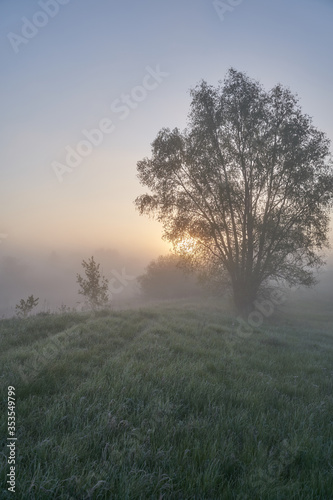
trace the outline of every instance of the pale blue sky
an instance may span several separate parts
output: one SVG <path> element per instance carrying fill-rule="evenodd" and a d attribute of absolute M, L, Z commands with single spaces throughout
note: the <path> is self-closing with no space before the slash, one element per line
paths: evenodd
<path fill-rule="evenodd" d="M 46 23 L 28 43 L 19 43 L 15 52 L 8 37 L 9 32 L 20 36 L 26 19 L 31 21 L 47 0 L 0 0 L 1 19 L 0 24 L 2 74 L 0 88 L 3 102 L 1 112 L 1 200 L 0 233 L 9 234 L 0 247 L 0 256 L 12 252 L 17 248 L 55 249 L 59 248 L 92 250 L 102 247 L 154 256 L 167 250 L 167 245 L 161 241 L 161 226 L 157 223 L 139 216 L 134 209 L 133 199 L 144 191 L 136 179 L 136 162 L 150 153 L 150 144 L 161 127 L 185 126 L 190 100 L 188 89 L 203 79 L 214 85 L 224 77 L 229 67 L 244 71 L 268 88 L 281 81 L 299 95 L 304 112 L 313 116 L 315 125 L 333 138 L 332 99 L 333 70 L 331 61 L 333 44 L 333 0 L 243 0 L 220 20 L 211 0 L 145 1 L 70 0 L 59 6 L 59 12 L 52 18 L 46 16 Z M 50 164 L 55 161 L 64 163 L 66 146 L 75 147 L 83 138 L 82 130 L 95 128 L 103 117 L 114 121 L 115 129 L 74 171 L 63 176 L 60 184 Z M 110 108 L 113 101 L 142 83 L 148 68 L 158 66 L 169 75 L 122 120 Z"/>

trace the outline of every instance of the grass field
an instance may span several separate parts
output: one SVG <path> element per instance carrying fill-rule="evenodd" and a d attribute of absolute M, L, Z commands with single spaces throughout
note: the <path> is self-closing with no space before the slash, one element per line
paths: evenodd
<path fill-rule="evenodd" d="M 1 460 L 1 498 L 36 499 L 250 499 L 333 499 L 333 311 L 329 306 L 320 311 L 316 305 L 299 304 L 285 309 L 244 339 L 236 335 L 233 319 L 215 303 L 168 302 L 154 307 L 113 312 L 100 312 L 94 318 L 88 314 L 38 315 L 25 320 L 9 319 L 0 321 L 1 349 Z M 10 384 L 16 391 L 16 496 L 7 491 L 7 388 Z"/>

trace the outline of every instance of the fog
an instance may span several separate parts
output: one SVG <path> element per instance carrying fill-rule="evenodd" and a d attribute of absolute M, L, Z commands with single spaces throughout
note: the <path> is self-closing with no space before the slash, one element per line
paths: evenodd
<path fill-rule="evenodd" d="M 87 260 L 93 255 L 96 262 L 100 263 L 102 274 L 108 278 L 110 283 L 110 297 L 113 303 L 123 302 L 138 295 L 138 285 L 135 278 L 143 272 L 153 255 L 133 255 L 122 253 L 116 249 L 98 248 L 90 251 L 73 249 L 72 251 L 59 250 L 41 251 L 24 251 L 16 250 L 9 253 L 2 251 L 0 258 L 0 317 L 7 317 L 15 315 L 15 306 L 21 299 L 25 299 L 32 294 L 40 300 L 35 312 L 46 311 L 56 311 L 63 305 L 79 309 L 83 306 L 84 298 L 77 293 L 79 288 L 76 282 L 76 273 L 83 275 L 82 260 Z"/>
<path fill-rule="evenodd" d="M 15 306 L 21 299 L 25 299 L 32 294 L 40 300 L 35 312 L 48 311 L 57 312 L 62 305 L 80 310 L 84 305 L 84 298 L 78 294 L 77 273 L 83 275 L 82 260 L 87 260 L 93 255 L 96 262 L 101 264 L 101 273 L 109 279 L 109 286 L 111 303 L 118 307 L 126 307 L 135 303 L 136 299 L 141 298 L 139 285 L 136 278 L 143 273 L 150 261 L 159 256 L 147 253 L 136 255 L 135 253 L 123 252 L 115 248 L 78 249 L 32 250 L 20 250 L 11 248 L 10 252 L 2 245 L 0 259 L 0 317 L 10 317 L 15 315 Z M 333 305 L 333 257 L 330 253 L 327 265 L 321 269 L 318 275 L 319 283 L 316 287 L 309 289 L 302 288 L 291 293 L 290 298 L 328 302 Z"/>
<path fill-rule="evenodd" d="M 329 303 L 333 306 L 333 259 L 332 257 L 328 260 L 327 265 L 322 267 L 318 274 L 317 278 L 319 282 L 316 286 L 309 288 L 300 288 L 291 295 L 292 298 L 310 300 L 314 302 L 318 302 Z"/>

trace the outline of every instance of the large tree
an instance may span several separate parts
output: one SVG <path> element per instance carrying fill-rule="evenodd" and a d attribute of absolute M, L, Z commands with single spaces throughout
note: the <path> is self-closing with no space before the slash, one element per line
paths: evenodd
<path fill-rule="evenodd" d="M 185 251 L 181 242 L 193 242 L 187 257 L 195 263 L 204 264 L 215 275 L 227 276 L 237 309 L 244 313 L 268 286 L 281 282 L 289 284 L 310 286 L 315 283 L 315 269 L 323 263 L 321 252 L 328 246 L 329 217 L 333 198 L 333 171 L 329 148 L 330 143 L 325 134 L 314 127 L 311 118 L 302 112 L 296 96 L 279 83 L 269 91 L 243 73 L 230 68 L 225 80 L 215 88 L 203 81 L 191 91 L 192 100 L 187 129 L 182 133 L 177 129 L 162 129 L 152 144 L 152 156 L 137 163 L 139 181 L 151 191 L 136 198 L 136 205 L 141 214 L 153 214 L 163 225 L 165 238 L 174 244 L 176 251 Z"/>

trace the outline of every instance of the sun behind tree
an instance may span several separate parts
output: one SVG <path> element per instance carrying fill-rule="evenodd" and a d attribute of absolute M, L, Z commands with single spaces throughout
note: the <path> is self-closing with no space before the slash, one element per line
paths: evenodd
<path fill-rule="evenodd" d="M 330 142 L 324 133 L 315 128 L 310 117 L 302 113 L 296 96 L 279 84 L 269 91 L 243 73 L 230 69 L 226 80 L 215 89 L 204 81 L 191 91 L 192 99 L 188 128 L 182 133 L 178 130 L 161 129 L 152 145 L 152 156 L 137 163 L 139 181 L 151 191 L 137 198 L 136 205 L 140 213 L 155 216 L 164 226 L 164 239 L 174 243 L 175 250 L 180 243 L 180 253 L 187 253 L 187 257 L 208 266 L 213 275 L 226 273 L 232 291 L 235 305 L 240 313 L 246 314 L 251 310 L 256 299 L 265 294 L 270 287 L 281 284 L 311 286 L 316 282 L 314 271 L 325 262 L 319 252 L 328 247 L 329 220 L 333 199 L 333 171 L 329 148 Z M 188 237 L 196 241 L 195 248 L 188 244 Z"/>
<path fill-rule="evenodd" d="M 186 235 L 183 235 L 179 240 L 175 241 L 174 240 L 173 246 L 175 251 L 178 255 L 182 255 L 184 257 L 189 256 L 195 252 L 197 247 L 199 243 L 197 239 L 191 237 Z"/>

